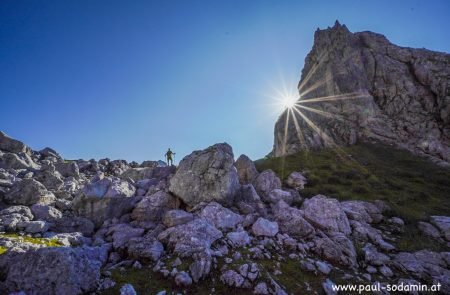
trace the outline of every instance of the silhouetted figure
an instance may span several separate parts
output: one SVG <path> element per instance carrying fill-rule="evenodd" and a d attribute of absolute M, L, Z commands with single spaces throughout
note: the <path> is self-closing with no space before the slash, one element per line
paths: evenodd
<path fill-rule="evenodd" d="M 176 154 L 172 152 L 170 148 L 168 148 L 168 150 L 165 155 L 167 161 L 167 165 L 173 165 L 173 156 Z"/>

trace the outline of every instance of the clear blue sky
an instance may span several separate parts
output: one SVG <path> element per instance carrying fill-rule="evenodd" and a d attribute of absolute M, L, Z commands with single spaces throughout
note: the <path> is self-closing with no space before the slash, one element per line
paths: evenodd
<path fill-rule="evenodd" d="M 0 8 L 0 129 L 37 149 L 49 146 L 57 150 L 66 158 L 121 158 L 129 160 L 161 159 L 169 146 L 177 153 L 176 160 L 196 149 L 201 149 L 217 142 L 228 142 L 233 146 L 236 157 L 243 152 L 256 160 L 271 151 L 273 140 L 273 128 L 278 113 L 270 104 L 275 89 L 296 87 L 305 57 L 311 48 L 315 29 L 332 26 L 337 18 L 352 31 L 370 30 L 383 34 L 392 42 L 401 45 L 450 52 L 450 1 L 241 1 L 121 1 L 71 0 L 43 1 L 1 0 Z"/>

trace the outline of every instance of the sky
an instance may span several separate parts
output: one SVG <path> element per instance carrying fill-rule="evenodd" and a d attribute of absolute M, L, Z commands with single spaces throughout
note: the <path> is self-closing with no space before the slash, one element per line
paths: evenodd
<path fill-rule="evenodd" d="M 236 159 L 242 153 L 253 159 L 262 158 L 272 150 L 274 125 L 282 109 L 272 104 L 281 89 L 296 89 L 307 52 L 311 50 L 315 29 L 332 26 L 337 19 L 353 32 L 368 30 L 383 34 L 394 44 L 450 52 L 450 1 L 349 1 L 266 1 L 262 0 L 192 1 L 172 0 L 166 1 L 64 0 L 50 1 L 0 0 L 0 130 L 38 150 L 48 146 L 56 150 L 66 159 L 98 159 L 105 158 L 141 161 L 163 159 L 168 146 L 176 153 L 175 162 L 195 150 L 206 148 L 215 143 L 226 142 L 232 145 Z"/>

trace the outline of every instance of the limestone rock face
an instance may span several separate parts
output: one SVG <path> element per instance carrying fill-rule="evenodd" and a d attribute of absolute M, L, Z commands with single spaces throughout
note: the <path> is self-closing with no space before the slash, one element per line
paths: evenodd
<path fill-rule="evenodd" d="M 337 23 L 331 28 L 315 31 L 313 49 L 306 57 L 301 79 L 298 86 L 300 95 L 299 105 L 310 109 L 298 108 L 303 115 L 295 115 L 303 135 L 298 134 L 292 114 L 289 119 L 286 140 L 284 136 L 287 112 L 282 113 L 275 126 L 275 137 L 273 154 L 277 156 L 294 153 L 306 147 L 313 148 L 329 147 L 336 145 L 350 145 L 362 140 L 373 139 L 403 147 L 415 153 L 425 155 L 444 165 L 450 163 L 450 55 L 423 49 L 415 49 L 397 46 L 391 43 L 382 35 L 370 32 L 351 33 L 346 26 Z M 312 122 L 317 128 L 311 127 L 308 121 Z M 317 109 L 321 113 L 313 112 L 311 108 Z M 322 98 L 321 102 L 313 98 Z"/>
<path fill-rule="evenodd" d="M 234 166 L 234 161 L 232 147 L 225 143 L 211 146 L 204 150 L 194 152 L 184 158 L 180 163 L 177 171 L 170 181 L 170 192 L 182 199 L 188 206 L 194 206 L 203 201 L 207 202 L 216 201 L 225 205 L 231 205 L 235 196 L 239 190 L 239 181 L 236 169 Z"/>

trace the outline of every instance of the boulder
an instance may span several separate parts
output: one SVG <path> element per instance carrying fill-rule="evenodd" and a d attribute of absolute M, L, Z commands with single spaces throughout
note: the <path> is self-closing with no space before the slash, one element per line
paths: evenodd
<path fill-rule="evenodd" d="M 247 232 L 242 230 L 242 231 L 229 232 L 226 236 L 232 246 L 236 248 L 244 247 L 250 244 L 251 240 L 251 239 L 248 233 Z"/>
<path fill-rule="evenodd" d="M 363 201 L 345 201 L 340 203 L 348 218 L 353 220 L 360 221 L 368 223 L 378 223 L 382 221 L 383 217 L 381 208 L 369 202 Z"/>
<path fill-rule="evenodd" d="M 27 233 L 35 234 L 36 233 L 42 233 L 46 232 L 49 228 L 49 224 L 47 222 L 43 221 L 25 221 L 27 222 L 22 222 L 17 225 L 19 229 L 20 228 L 21 228 Z"/>
<path fill-rule="evenodd" d="M 182 224 L 184 224 L 193 220 L 193 218 L 194 218 L 192 213 L 189 213 L 183 210 L 170 210 L 165 213 L 163 220 L 163 222 L 166 227 L 170 227 Z"/>
<path fill-rule="evenodd" d="M 194 152 L 184 158 L 180 163 L 176 173 L 171 179 L 169 189 L 172 193 L 182 199 L 188 206 L 194 206 L 202 202 L 216 201 L 225 205 L 231 205 L 235 197 L 239 190 L 239 181 L 236 169 L 234 166 L 234 161 L 232 147 L 225 143 L 211 146 L 204 150 Z"/>
<path fill-rule="evenodd" d="M 130 224 L 126 224 L 120 223 L 122 224 L 118 224 L 114 225 L 108 229 L 107 234 L 108 235 L 112 235 L 113 246 L 116 251 L 120 249 L 123 249 L 127 243 L 131 238 L 139 237 L 143 235 L 145 230 L 141 228 L 135 228 L 129 225 Z"/>
<path fill-rule="evenodd" d="M 158 235 L 158 240 L 159 240 L 166 244 L 182 257 L 186 257 L 198 252 L 202 252 L 210 249 L 212 243 L 223 236 L 221 232 L 203 218 L 197 218 L 190 222 L 172 227 L 167 229 Z"/>
<path fill-rule="evenodd" d="M 150 179 L 154 178 L 159 180 L 168 178 L 170 175 L 174 174 L 176 170 L 176 166 L 159 166 L 155 167 L 133 168 L 128 169 L 119 176 L 123 179 L 130 178 L 136 182 L 141 180 Z"/>
<path fill-rule="evenodd" d="M 5 153 L 0 156 L 0 168 L 9 169 L 35 169 L 39 167 L 33 162 L 33 161 L 28 154 L 24 153 L 17 154 L 13 153 Z"/>
<path fill-rule="evenodd" d="M 86 236 L 90 236 L 93 234 L 95 226 L 93 222 L 86 218 L 75 216 L 66 215 L 61 218 L 54 220 L 54 221 L 49 229 L 53 231 L 59 233 L 63 233 L 80 232 Z"/>
<path fill-rule="evenodd" d="M 43 184 L 48 190 L 56 190 L 54 191 L 61 189 L 64 184 L 64 182 L 62 179 L 60 174 L 56 171 L 53 172 L 48 170 L 43 170 L 45 171 L 39 171 L 35 173 L 34 178 L 36 180 Z"/>
<path fill-rule="evenodd" d="M 321 195 L 317 195 L 312 198 L 305 200 L 301 208 L 304 212 L 304 218 L 308 221 L 314 226 L 326 232 L 341 232 L 348 236 L 351 232 L 350 225 L 346 215 L 338 200 L 334 199 Z"/>
<path fill-rule="evenodd" d="M 137 200 L 133 197 L 135 189 L 131 184 L 118 178 L 103 177 L 101 175 L 92 179 L 91 183 L 87 184 L 73 201 L 73 208 L 80 216 L 85 217 L 93 221 L 98 228 L 105 220 L 120 216 L 131 211 Z"/>
<path fill-rule="evenodd" d="M 81 247 L 77 248 L 63 247 L 52 247 L 29 250 L 25 252 L 16 252 L 11 250 L 0 256 L 0 275 L 3 279 L 0 282 L 0 289 L 7 292 L 16 292 L 23 291 L 29 294 L 43 295 L 62 294 L 81 294 L 90 293 L 96 291 L 100 277 L 100 269 L 107 259 L 108 253 L 108 246 L 101 247 Z"/>
<path fill-rule="evenodd" d="M 62 160 L 62 158 L 54 149 L 47 147 L 39 151 L 39 154 L 45 158 L 49 158 L 48 157 L 57 159 L 58 160 Z"/>
<path fill-rule="evenodd" d="M 375 246 L 371 244 L 366 244 L 362 249 L 364 256 L 365 262 L 370 265 L 377 266 L 382 266 L 388 263 L 390 260 L 389 256 L 386 255 L 382 253 L 378 252 Z"/>
<path fill-rule="evenodd" d="M 119 293 L 120 291 L 120 295 L 137 295 L 137 293 L 134 288 L 131 284 L 125 284 L 120 288 Z"/>
<path fill-rule="evenodd" d="M 295 171 L 291 173 L 286 180 L 286 185 L 294 189 L 299 190 L 303 189 L 305 185 L 307 182 L 307 180 L 305 176 L 299 172 L 295 172 Z"/>
<path fill-rule="evenodd" d="M 265 201 L 274 204 L 279 203 L 277 202 L 281 200 L 283 201 L 290 205 L 293 203 L 294 199 L 293 195 L 290 192 L 282 190 L 283 189 L 273 189 L 268 195 Z"/>
<path fill-rule="evenodd" d="M 252 160 L 245 155 L 243 153 L 236 161 L 234 165 L 236 167 L 239 179 L 240 184 L 247 184 L 251 183 L 255 180 L 258 175 L 258 172 Z"/>
<path fill-rule="evenodd" d="M 315 230 L 313 226 L 307 221 L 303 217 L 303 212 L 297 208 L 291 207 L 283 201 L 279 201 L 272 209 L 274 217 L 278 224 L 281 232 L 285 233 L 292 237 L 299 239 L 311 237 L 315 235 Z"/>
<path fill-rule="evenodd" d="M 438 281 L 441 285 L 440 292 L 444 294 L 450 294 L 450 270 L 445 258 L 446 253 L 439 253 L 427 250 L 421 250 L 413 253 L 401 252 L 395 255 L 393 261 L 393 266 L 397 268 L 400 271 L 408 273 L 411 276 L 428 284 L 434 284 Z"/>
<path fill-rule="evenodd" d="M 35 204 L 31 206 L 31 210 L 36 220 L 37 219 L 42 220 L 50 222 L 54 222 L 58 219 L 62 218 L 62 214 L 59 210 L 54 207 L 47 205 L 37 204 Z"/>
<path fill-rule="evenodd" d="M 4 132 L 0 131 L 0 150 L 7 152 L 14 153 L 24 153 L 31 154 L 31 149 L 23 143 L 22 142 L 12 138 L 5 134 Z"/>
<path fill-rule="evenodd" d="M 438 239 L 441 237 L 441 233 L 440 232 L 436 227 L 429 223 L 425 222 L 418 222 L 418 228 L 426 235 L 433 238 Z"/>
<path fill-rule="evenodd" d="M 279 229 L 277 222 L 271 222 L 265 218 L 259 217 L 256 221 L 252 226 L 252 231 L 255 236 L 260 236 L 273 237 L 278 233 Z"/>
<path fill-rule="evenodd" d="M 63 161 L 55 164 L 55 169 L 64 177 L 70 177 L 79 178 L 80 174 L 78 173 L 80 173 L 78 165 L 75 161 Z"/>
<path fill-rule="evenodd" d="M 192 279 L 187 272 L 183 271 L 179 272 L 178 272 L 175 277 L 175 282 L 177 286 L 186 287 L 191 285 L 192 283 Z"/>
<path fill-rule="evenodd" d="M 258 213 L 260 215 L 264 217 L 267 213 L 264 204 L 257 193 L 252 184 L 245 184 L 241 186 L 239 195 L 236 197 L 235 202 L 240 212 L 244 214 Z"/>
<path fill-rule="evenodd" d="M 230 210 L 222 206 L 216 202 L 211 202 L 206 206 L 199 212 L 199 216 L 203 218 L 220 230 L 228 230 L 236 228 L 237 225 L 243 221 L 243 217 L 241 215 L 237 214 Z"/>
<path fill-rule="evenodd" d="M 164 191 L 158 191 L 150 196 L 146 196 L 140 201 L 139 201 L 133 210 L 131 216 L 132 219 L 138 221 L 161 221 L 164 215 L 168 210 L 176 208 L 178 204 L 176 199 L 168 193 Z"/>
<path fill-rule="evenodd" d="M 33 218 L 31 211 L 28 207 L 24 206 L 12 206 L 7 208 L 0 211 L 0 226 L 4 228 L 5 230 L 10 231 L 16 231 L 19 224 L 31 221 Z"/>
<path fill-rule="evenodd" d="M 130 258 L 135 259 L 146 262 L 147 261 L 151 261 L 156 262 L 161 257 L 164 252 L 164 248 L 161 242 L 160 242 L 155 238 L 151 235 L 147 234 L 146 236 L 140 237 L 131 238 L 127 245 L 127 251 Z"/>
<path fill-rule="evenodd" d="M 226 285 L 230 286 L 231 287 L 236 287 L 238 288 L 242 286 L 245 280 L 240 274 L 233 270 L 227 270 L 220 276 L 220 280 Z"/>
<path fill-rule="evenodd" d="M 450 216 L 431 216 L 431 221 L 441 232 L 444 238 L 448 241 L 450 241 Z"/>
<path fill-rule="evenodd" d="M 272 170 L 266 170 L 264 171 L 258 175 L 258 177 L 254 180 L 253 185 L 256 190 L 258 194 L 262 199 L 265 202 L 268 197 L 270 192 L 275 189 L 281 189 L 281 181 Z"/>
<path fill-rule="evenodd" d="M 55 203 L 55 196 L 50 192 L 39 182 L 33 179 L 22 179 L 24 180 L 14 183 L 14 184 L 9 192 L 4 196 L 4 201 L 10 204 L 28 205 L 28 206 L 39 203 L 40 204 L 45 204 L 47 205 Z"/>
<path fill-rule="evenodd" d="M 337 232 L 329 236 L 323 235 L 320 237 L 315 237 L 313 241 L 314 246 L 311 249 L 312 251 L 320 256 L 327 261 L 334 264 L 338 264 L 349 267 L 356 267 L 357 263 L 356 256 L 357 256 L 356 251 L 352 242 L 343 233 Z"/>

